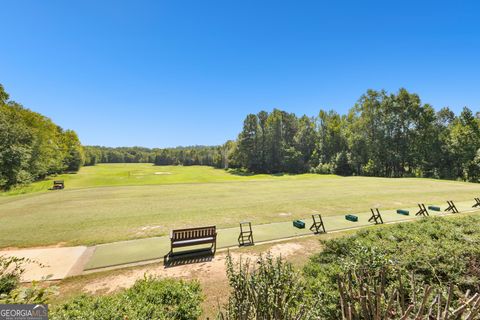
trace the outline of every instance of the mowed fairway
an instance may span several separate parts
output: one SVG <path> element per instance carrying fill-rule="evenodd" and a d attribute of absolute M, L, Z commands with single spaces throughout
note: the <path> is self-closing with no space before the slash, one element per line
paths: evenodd
<path fill-rule="evenodd" d="M 317 212 L 327 215 L 335 215 L 368 211 L 371 206 L 389 209 L 415 206 L 417 202 L 444 204 L 445 200 L 467 201 L 480 195 L 480 184 L 412 178 L 396 179 L 361 177 L 344 177 L 311 174 L 278 176 L 265 175 L 241 176 L 208 167 L 161 167 L 148 164 L 116 164 L 82 168 L 77 175 L 65 175 L 66 189 L 62 191 L 37 192 L 49 188 L 52 181 L 45 181 L 0 197 L 0 247 L 26 247 L 31 246 L 93 244 L 161 235 L 165 235 L 173 228 L 208 225 L 214 224 L 221 228 L 235 226 L 241 221 L 247 220 L 259 224 L 309 217 L 311 213 Z"/>

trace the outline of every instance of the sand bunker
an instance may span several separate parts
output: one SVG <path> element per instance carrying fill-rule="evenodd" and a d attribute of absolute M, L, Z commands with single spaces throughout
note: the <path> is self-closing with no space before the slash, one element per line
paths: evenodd
<path fill-rule="evenodd" d="M 171 175 L 171 172 L 156 172 L 153 174 L 158 175 Z"/>
<path fill-rule="evenodd" d="M 145 226 L 140 228 L 140 230 L 145 231 L 157 229 L 162 228 L 162 226 L 158 225 L 154 226 Z"/>
<path fill-rule="evenodd" d="M 280 216 L 291 216 L 291 213 L 287 212 L 283 212 L 278 214 Z"/>

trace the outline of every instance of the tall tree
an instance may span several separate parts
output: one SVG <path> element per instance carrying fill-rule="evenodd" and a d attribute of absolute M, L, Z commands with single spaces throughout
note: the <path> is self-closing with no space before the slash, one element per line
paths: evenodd
<path fill-rule="evenodd" d="M 69 130 L 65 131 L 54 123 L 48 118 L 25 108 L 21 105 L 9 99 L 8 95 L 0 84 L 0 189 L 7 189 L 19 184 L 29 183 L 34 180 L 41 179 L 48 175 L 61 173 L 68 169 L 72 171 L 78 170 L 83 163 L 83 148 L 75 133 Z"/>
<path fill-rule="evenodd" d="M 254 114 L 249 114 L 246 118 L 244 122 L 243 129 L 239 136 L 238 143 L 238 147 L 240 155 L 239 160 L 242 166 L 243 166 L 250 170 L 255 171 L 259 169 L 259 165 L 260 159 L 258 151 L 258 133 L 259 129 L 257 116 Z"/>

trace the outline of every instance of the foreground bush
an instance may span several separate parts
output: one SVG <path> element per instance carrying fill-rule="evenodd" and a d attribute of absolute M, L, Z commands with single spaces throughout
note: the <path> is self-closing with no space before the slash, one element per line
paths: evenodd
<path fill-rule="evenodd" d="M 10 257 L 0 256 L 0 296 L 9 294 L 13 290 L 17 287 L 20 281 L 20 278 L 24 270 L 23 266 L 26 261 L 26 259 L 19 258 L 15 257 Z"/>
<path fill-rule="evenodd" d="M 254 319 L 273 320 L 310 319 L 307 298 L 304 293 L 306 285 L 300 275 L 294 271 L 292 266 L 279 258 L 273 259 L 269 254 L 265 257 L 260 257 L 254 265 L 248 261 L 244 262 L 240 261 L 236 266 L 232 261 L 232 257 L 228 254 L 227 259 L 227 274 L 232 291 L 228 303 L 218 317 L 223 320 L 231 319 L 246 320 Z"/>
<path fill-rule="evenodd" d="M 50 298 L 56 291 L 56 287 L 41 286 L 37 281 L 28 286 L 20 286 L 21 275 L 25 272 L 24 265 L 28 263 L 35 263 L 41 266 L 43 266 L 34 261 L 24 258 L 0 256 L 0 304 L 14 304 L 37 303 L 47 303 Z"/>
<path fill-rule="evenodd" d="M 340 299 L 338 284 L 339 279 L 350 273 L 365 274 L 372 278 L 379 277 L 383 271 L 382 283 L 386 290 L 393 290 L 399 286 L 399 277 L 407 278 L 413 275 L 417 288 L 426 285 L 445 290 L 450 284 L 454 284 L 458 289 L 453 292 L 453 299 L 458 300 L 463 292 L 480 292 L 480 217 L 465 217 L 452 219 L 439 219 L 432 218 L 413 223 L 408 223 L 362 231 L 353 236 L 331 240 L 324 242 L 325 247 L 323 252 L 313 257 L 304 269 L 304 274 L 309 284 L 308 289 L 311 294 L 322 293 L 322 307 L 318 309 L 318 315 L 329 319 L 341 318 L 341 311 L 338 306 Z M 415 289 L 406 282 L 405 287 L 407 302 L 413 299 Z"/>
<path fill-rule="evenodd" d="M 200 287 L 197 282 L 187 282 L 170 279 L 165 279 L 161 280 L 153 278 L 145 278 L 138 281 L 130 288 L 119 293 L 105 296 L 96 296 L 84 295 L 77 297 L 72 300 L 53 309 L 51 313 L 51 319 L 93 319 L 97 320 L 124 319 L 134 320 L 155 319 L 164 319 L 187 320 L 198 319 L 201 313 L 200 304 L 202 300 Z"/>
<path fill-rule="evenodd" d="M 339 276 L 338 283 L 338 289 L 340 296 L 340 307 L 342 319 L 351 320 L 370 320 L 417 319 L 434 319 L 438 320 L 457 319 L 470 320 L 480 318 L 480 294 L 476 293 L 471 296 L 470 292 L 455 297 L 453 284 L 449 287 L 448 292 L 443 288 L 438 288 L 434 290 L 432 286 L 419 287 L 414 276 L 410 277 L 409 287 L 399 273 L 387 274 L 393 270 L 382 269 L 378 275 L 373 275 L 365 270 L 354 272 L 350 271 L 344 276 Z M 399 281 L 394 286 L 388 288 L 386 278 L 396 275 Z"/>
<path fill-rule="evenodd" d="M 349 265 L 344 265 L 345 269 L 337 276 L 336 286 L 333 290 L 338 296 L 331 311 L 325 303 L 329 296 L 320 294 L 309 296 L 306 292 L 312 287 L 292 268 L 291 264 L 280 259 L 273 259 L 269 256 L 259 258 L 255 264 L 243 263 L 233 264 L 230 255 L 227 259 L 228 276 L 232 290 L 228 303 L 219 314 L 220 320 L 279 320 L 308 319 L 383 320 L 406 319 L 435 319 L 439 320 L 456 319 L 468 320 L 480 318 L 480 293 L 460 293 L 454 285 L 433 287 L 416 278 L 412 272 L 408 278 L 392 265 L 383 267 L 365 265 L 359 268 Z"/>

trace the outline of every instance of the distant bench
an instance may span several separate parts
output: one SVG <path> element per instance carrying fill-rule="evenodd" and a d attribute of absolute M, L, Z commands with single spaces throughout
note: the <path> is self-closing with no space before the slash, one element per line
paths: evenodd
<path fill-rule="evenodd" d="M 64 189 L 64 181 L 62 180 L 55 180 L 53 181 L 53 185 L 52 189 L 55 190 Z"/>
<path fill-rule="evenodd" d="M 217 238 L 216 226 L 209 226 L 207 227 L 199 227 L 193 228 L 172 230 L 170 238 L 171 242 L 171 248 L 170 253 L 173 254 L 173 249 L 175 248 L 191 246 L 211 243 L 211 249 L 215 254 L 216 249 L 216 236 Z"/>

